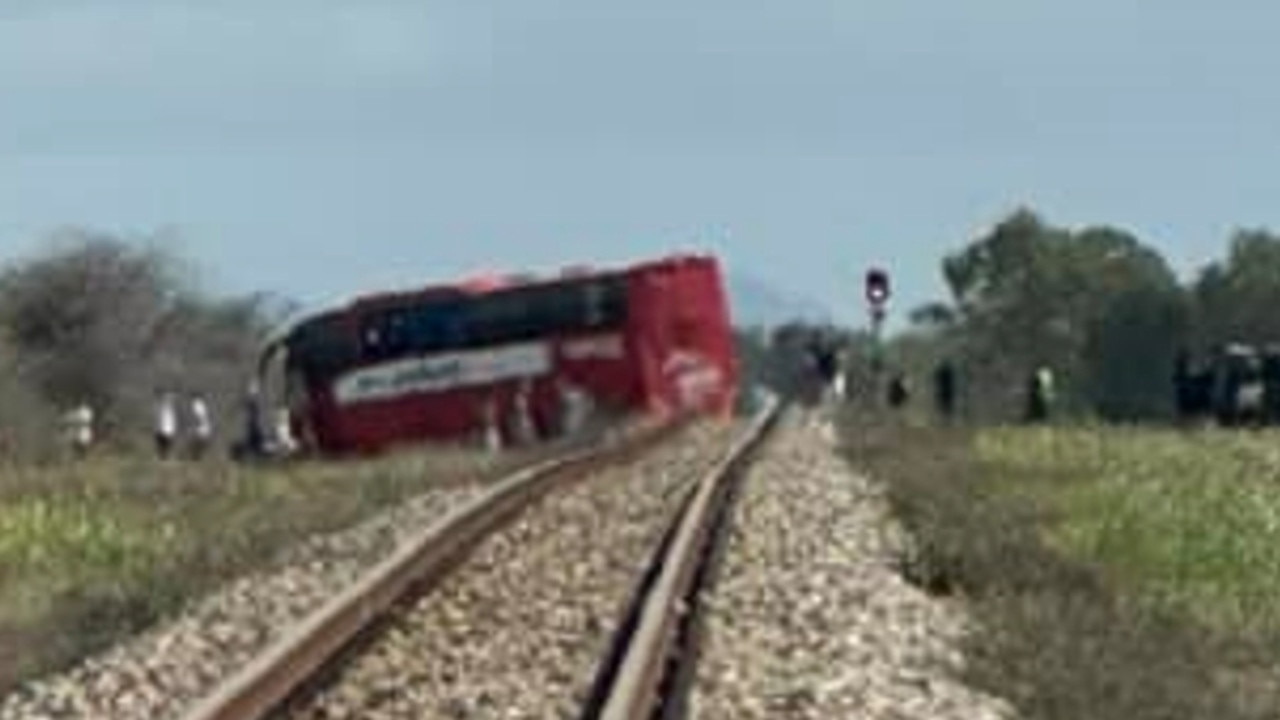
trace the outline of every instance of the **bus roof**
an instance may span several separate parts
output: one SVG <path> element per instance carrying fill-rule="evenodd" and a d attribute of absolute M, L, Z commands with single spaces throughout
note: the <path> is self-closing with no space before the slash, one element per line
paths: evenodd
<path fill-rule="evenodd" d="M 554 273 L 541 274 L 527 273 L 503 273 L 491 272 L 476 274 L 454 282 L 430 284 L 401 290 L 382 291 L 358 295 L 335 310 L 339 312 L 396 304 L 404 301 L 438 297 L 442 299 L 452 297 L 460 298 L 520 287 L 550 285 L 601 277 L 610 277 L 694 262 L 705 262 L 715 258 L 709 254 L 684 253 L 669 255 L 622 265 L 600 266 L 577 264 L 564 266 Z"/>
<path fill-rule="evenodd" d="M 708 253 L 673 253 L 673 254 L 611 266 L 595 266 L 579 264 L 563 266 L 558 272 L 546 274 L 516 273 L 482 273 L 449 283 L 436 283 L 398 290 L 380 291 L 361 294 L 340 303 L 306 313 L 291 320 L 271 336 L 270 345 L 279 342 L 300 326 L 325 319 L 332 319 L 353 311 L 362 311 L 395 305 L 406 302 L 434 298 L 465 298 L 511 288 L 546 285 L 596 278 L 638 273 L 690 263 L 715 262 L 714 256 Z"/>

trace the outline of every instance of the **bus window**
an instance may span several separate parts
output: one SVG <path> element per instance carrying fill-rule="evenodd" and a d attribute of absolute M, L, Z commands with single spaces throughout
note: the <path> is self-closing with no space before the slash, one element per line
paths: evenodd
<path fill-rule="evenodd" d="M 577 329 L 582 326 L 586 316 L 586 306 L 584 300 L 584 287 L 575 285 L 555 285 L 548 287 L 538 288 L 533 298 L 534 323 L 543 333 L 553 333 Z"/>
<path fill-rule="evenodd" d="M 492 345 L 529 339 L 547 332 L 538 326 L 537 313 L 533 302 L 537 299 L 527 290 L 501 291 L 476 299 L 468 308 L 465 325 L 468 345 L 475 346 Z"/>
<path fill-rule="evenodd" d="M 625 286 L 620 279 L 610 278 L 557 285 L 538 289 L 532 304 L 536 319 L 534 323 L 540 333 L 554 333 L 593 330 L 619 325 L 625 320 Z"/>
<path fill-rule="evenodd" d="M 527 341 L 561 333 L 596 329 L 618 325 L 625 319 L 626 287 L 621 278 L 504 289 L 465 299 L 434 300 L 411 307 L 401 308 L 370 315 L 360 328 L 362 357 L 373 360 L 392 358 L 410 353 L 441 352 L 458 349 Z"/>
<path fill-rule="evenodd" d="M 585 285 L 583 289 L 585 297 L 585 322 L 588 327 L 597 327 L 603 324 L 605 319 L 604 297 L 606 290 L 603 284 L 593 282 Z"/>
<path fill-rule="evenodd" d="M 607 278 L 597 282 L 591 283 L 584 287 L 585 303 L 585 326 L 592 329 L 619 325 L 626 321 L 626 284 L 621 278 Z"/>
<path fill-rule="evenodd" d="M 409 349 L 418 352 L 434 352 L 454 349 L 464 346 L 466 339 L 463 334 L 458 303 L 452 302 L 432 302 L 413 309 L 408 324 L 408 331 L 410 336 Z"/>
<path fill-rule="evenodd" d="M 397 309 L 386 312 L 382 319 L 383 336 L 382 341 L 382 353 L 384 357 L 395 357 L 403 355 L 411 349 L 413 339 L 409 322 L 408 310 Z"/>
<path fill-rule="evenodd" d="M 320 318 L 306 323 L 295 329 L 286 341 L 288 365 L 299 370 L 309 382 L 319 380 L 349 367 L 356 359 L 358 349 L 341 322 L 331 318 Z"/>
<path fill-rule="evenodd" d="M 380 359 L 385 357 L 385 330 L 383 319 L 379 316 L 372 316 L 361 325 L 360 338 L 361 355 L 367 359 Z"/>
<path fill-rule="evenodd" d="M 370 315 L 361 326 L 361 348 L 363 357 L 375 360 L 405 356 L 412 353 L 435 352 L 458 348 L 464 344 L 456 304 L 436 301 L 416 306 L 396 308 Z"/>

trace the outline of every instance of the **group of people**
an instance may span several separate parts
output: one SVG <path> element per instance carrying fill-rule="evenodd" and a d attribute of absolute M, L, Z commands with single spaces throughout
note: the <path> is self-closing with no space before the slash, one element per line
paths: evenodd
<path fill-rule="evenodd" d="M 936 366 L 932 374 L 934 407 L 939 417 L 949 420 L 955 416 L 958 408 L 958 374 L 954 365 L 949 361 L 944 360 Z M 898 409 L 905 407 L 910 401 L 912 393 L 909 381 L 905 373 L 897 372 L 890 376 L 886 390 L 886 402 L 891 409 Z"/>
<path fill-rule="evenodd" d="M 815 337 L 808 345 L 808 369 L 820 389 L 817 396 L 820 401 L 844 401 L 846 394 L 846 378 L 835 345 Z M 1023 420 L 1029 423 L 1046 422 L 1053 415 L 1056 402 L 1055 373 L 1049 365 L 1041 364 L 1033 367 L 1027 376 L 1023 398 Z M 959 412 L 961 380 L 959 370 L 951 360 L 943 359 L 932 370 L 932 401 L 937 416 L 945 420 L 953 419 Z M 885 385 L 878 387 L 878 383 L 871 383 L 868 388 L 876 394 L 875 402 L 883 402 L 890 410 L 901 410 L 909 405 L 914 394 L 908 375 L 900 371 L 888 372 Z M 883 371 L 877 366 L 873 366 L 876 375 Z M 882 401 L 878 397 L 880 392 L 884 393 Z"/>
<path fill-rule="evenodd" d="M 808 369 L 818 389 L 816 399 L 823 403 L 831 402 L 840 403 L 847 399 L 849 392 L 847 372 L 842 366 L 839 347 L 835 342 L 819 337 L 810 338 L 807 348 Z M 958 388 L 958 376 L 955 366 L 949 361 L 943 360 L 933 372 L 934 402 L 938 414 L 944 418 L 952 418 L 957 411 Z M 911 399 L 912 392 L 906 373 L 895 372 L 889 375 L 885 391 L 884 401 L 891 410 L 905 407 Z M 874 372 L 879 373 L 880 369 L 876 365 Z"/>
<path fill-rule="evenodd" d="M 576 434 L 586 427 L 594 411 L 595 405 L 593 398 L 586 390 L 562 377 L 555 382 L 556 402 L 560 415 L 549 423 L 544 422 L 541 428 L 534 411 L 534 387 L 532 381 L 526 380 L 519 383 L 506 409 L 496 398 L 491 398 L 482 405 L 480 423 L 483 447 L 492 452 L 497 452 L 507 444 L 523 446 L 534 444 L 545 435 L 557 434 L 567 436 Z"/>
<path fill-rule="evenodd" d="M 151 432 L 154 451 L 159 459 L 165 460 L 181 456 L 197 460 L 206 456 L 214 443 L 215 426 L 212 408 L 205 394 L 196 391 L 183 397 L 172 391 L 162 391 L 156 395 L 151 415 L 152 423 Z M 232 456 L 238 459 L 287 456 L 299 450 L 299 442 L 294 438 L 288 411 L 282 407 L 269 419 L 256 388 L 250 388 L 245 400 L 244 415 L 245 425 L 241 435 L 232 445 Z M 82 401 L 65 413 L 63 423 L 66 442 L 75 457 L 86 456 L 99 441 L 99 416 L 91 404 Z"/>
<path fill-rule="evenodd" d="M 157 456 L 162 459 L 168 459 L 174 455 L 180 440 L 180 433 L 185 437 L 190 457 L 198 459 L 204 456 L 212 442 L 213 429 L 211 413 L 207 402 L 203 395 L 198 393 L 191 395 L 186 402 L 186 412 L 180 417 L 177 396 L 171 392 L 164 392 L 158 398 L 155 409 L 154 424 L 154 439 Z"/>
<path fill-rule="evenodd" d="M 529 446 L 547 437 L 575 435 L 588 427 L 597 411 L 596 402 L 584 388 L 562 379 L 555 383 L 557 413 L 555 417 L 542 417 L 535 413 L 534 387 L 531 381 L 521 382 L 503 403 L 495 396 L 481 406 L 480 426 L 483 445 L 495 452 L 509 446 Z M 163 460 L 179 457 L 198 459 L 206 456 L 214 441 L 215 426 L 212 409 L 204 394 L 194 393 L 183 397 L 171 390 L 156 394 L 152 411 L 152 441 L 156 456 Z M 269 409 L 256 385 L 252 385 L 244 397 L 243 430 L 230 445 L 231 456 L 238 460 L 248 460 L 289 457 L 303 449 L 309 438 L 295 438 L 290 412 L 285 408 Z M 75 457 L 84 457 L 98 442 L 100 420 L 94 407 L 87 402 L 78 404 L 64 414 L 63 421 L 66 441 Z"/>
<path fill-rule="evenodd" d="M 1056 401 L 1055 376 L 1052 369 L 1045 365 L 1038 365 L 1027 376 L 1024 398 L 1023 420 L 1030 423 L 1044 422 L 1050 419 Z M 943 361 L 933 370 L 933 395 L 935 408 L 939 416 L 945 419 L 953 418 L 957 414 L 959 394 L 959 379 L 957 369 L 950 361 Z M 904 373 L 895 373 L 890 379 L 887 390 L 887 403 L 892 408 L 897 409 L 907 405 L 911 395 L 909 384 Z"/>
<path fill-rule="evenodd" d="M 157 395 L 154 408 L 152 434 L 156 455 L 163 460 L 174 457 L 184 445 L 190 458 L 197 459 L 204 457 L 212 443 L 214 431 L 212 412 L 205 396 L 199 392 L 190 394 L 180 406 L 178 395 L 168 390 Z M 98 439 L 98 418 L 93 406 L 87 402 L 81 402 L 69 410 L 64 417 L 66 440 L 74 455 L 82 457 L 88 454 Z"/>
<path fill-rule="evenodd" d="M 244 399 L 244 429 L 242 435 L 231 447 L 232 457 L 238 460 L 248 460 L 291 457 L 302 449 L 302 443 L 294 434 L 292 417 L 287 407 L 278 407 L 272 417 L 268 417 L 268 410 L 257 382 L 250 385 Z"/>

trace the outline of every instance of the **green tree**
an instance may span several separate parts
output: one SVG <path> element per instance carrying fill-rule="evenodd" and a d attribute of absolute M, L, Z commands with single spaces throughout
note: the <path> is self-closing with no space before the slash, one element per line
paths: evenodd
<path fill-rule="evenodd" d="M 988 233 L 943 261 L 943 273 L 953 296 L 949 312 L 935 306 L 921 311 L 920 318 L 942 320 L 934 324 L 940 337 L 955 347 L 963 363 L 980 416 L 1010 418 L 1022 404 L 1023 380 L 1037 364 L 1052 366 L 1060 380 L 1061 399 L 1069 411 L 1132 418 L 1165 412 L 1155 398 L 1169 395 L 1167 368 L 1184 327 L 1185 304 L 1176 278 L 1162 257 L 1129 233 L 1105 226 L 1073 231 L 1048 225 L 1032 211 L 1021 208 Z M 1148 366 L 1145 374 L 1131 371 L 1136 362 Z"/>
<path fill-rule="evenodd" d="M 1194 285 L 1194 339 L 1202 351 L 1227 342 L 1245 342 L 1258 344 L 1280 341 L 1280 314 L 1274 309 L 1280 306 L 1280 238 L 1265 230 L 1242 230 L 1233 234 L 1226 259 L 1212 263 L 1201 272 Z"/>
<path fill-rule="evenodd" d="M 1117 295 L 1102 315 L 1093 323 L 1085 352 L 1086 387 L 1090 404 L 1102 417 L 1112 420 L 1137 420 L 1169 417 L 1173 411 L 1171 388 L 1173 361 L 1186 334 L 1188 307 L 1183 294 L 1165 287 L 1136 286 Z"/>

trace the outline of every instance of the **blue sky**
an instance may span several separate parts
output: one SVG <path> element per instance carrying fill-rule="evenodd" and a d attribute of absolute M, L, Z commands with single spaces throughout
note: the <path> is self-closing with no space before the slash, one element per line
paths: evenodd
<path fill-rule="evenodd" d="M 734 268 L 829 305 L 845 320 L 860 320 L 860 273 L 870 263 L 884 263 L 897 274 L 902 308 L 942 294 L 937 261 L 1017 205 L 1032 204 L 1063 225 L 1111 222 L 1135 230 L 1186 271 L 1219 254 L 1234 226 L 1280 225 L 1280 54 L 1274 39 L 1280 6 L 1249 1 L 1005 0 L 750 1 L 464 0 L 200 0 L 7 0 L 0 8 L 0 258 L 29 252 L 41 236 L 68 224 L 143 235 L 162 230 L 207 271 L 206 285 L 234 292 L 265 287 L 311 302 L 487 268 L 543 268 L 586 260 L 613 261 L 683 249 L 714 249 Z"/>

